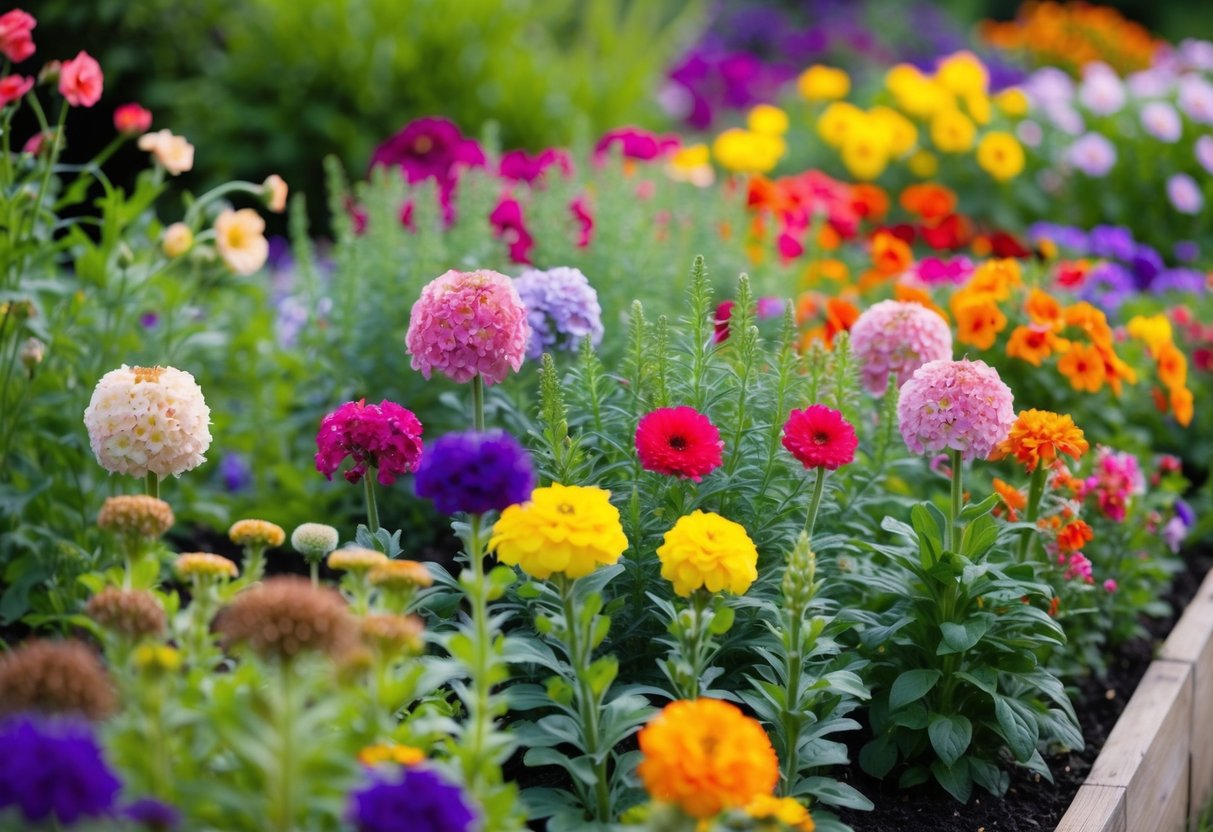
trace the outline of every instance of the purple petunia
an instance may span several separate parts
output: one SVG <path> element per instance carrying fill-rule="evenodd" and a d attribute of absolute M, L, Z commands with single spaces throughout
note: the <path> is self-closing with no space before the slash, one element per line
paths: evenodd
<path fill-rule="evenodd" d="M 453 433 L 440 437 L 425 450 L 416 473 L 415 484 L 417 496 L 433 501 L 437 510 L 445 514 L 460 513 L 481 514 L 527 501 L 536 483 L 530 456 L 514 438 L 501 430 L 482 433 L 472 432 Z"/>
<path fill-rule="evenodd" d="M 1127 261 L 1133 258 L 1137 250 L 1137 246 L 1131 231 L 1123 226 L 1097 225 L 1090 230 L 1088 237 L 1088 252 L 1097 257 L 1110 257 Z"/>
<path fill-rule="evenodd" d="M 1082 298 L 1097 305 L 1109 313 L 1114 313 L 1136 290 L 1133 274 L 1121 264 L 1114 262 L 1103 262 L 1093 268 L 1084 284 L 1081 294 Z"/>
<path fill-rule="evenodd" d="M 148 832 L 170 832 L 178 828 L 181 822 L 181 813 L 172 806 L 157 800 L 149 798 L 145 798 L 136 801 L 124 808 L 122 814 Z"/>
<path fill-rule="evenodd" d="M 465 832 L 472 827 L 475 817 L 461 790 L 433 771 L 419 767 L 401 768 L 395 776 L 376 775 L 370 784 L 350 795 L 347 818 L 358 832 L 394 832 L 405 827 L 412 832 Z M 407 819 L 407 825 L 401 826 L 403 819 Z"/>
<path fill-rule="evenodd" d="M 531 269 L 524 271 L 513 283 L 527 311 L 531 332 L 527 353 L 530 358 L 539 359 L 545 351 L 562 350 L 575 350 L 587 336 L 595 346 L 600 343 L 604 333 L 598 294 L 579 269 L 568 267 L 561 267 L 543 271 Z"/>
<path fill-rule="evenodd" d="M 28 715 L 19 715 L 0 723 L 0 747 L 5 750 L 0 756 L 0 811 L 15 807 L 27 822 L 40 824 L 53 820 L 62 825 L 70 825 L 83 818 L 99 817 L 111 811 L 121 783 L 106 763 L 90 726 L 86 722 L 69 719 L 52 720 Z"/>

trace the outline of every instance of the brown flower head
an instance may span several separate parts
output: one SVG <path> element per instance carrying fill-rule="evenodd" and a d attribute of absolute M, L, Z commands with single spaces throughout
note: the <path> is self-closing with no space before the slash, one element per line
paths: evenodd
<path fill-rule="evenodd" d="M 414 615 L 391 615 L 382 614 L 365 616 L 361 621 L 361 632 L 364 642 L 381 654 L 391 656 L 403 653 L 420 653 L 424 647 L 423 638 L 424 626 L 420 618 Z"/>
<path fill-rule="evenodd" d="M 233 543 L 238 545 L 262 548 L 275 548 L 281 546 L 285 540 L 285 531 L 279 526 L 264 520 L 252 519 L 244 519 L 233 524 L 229 531 L 229 537 Z"/>
<path fill-rule="evenodd" d="M 116 534 L 154 539 L 160 537 L 170 529 L 174 522 L 174 515 L 168 503 L 157 498 L 145 495 L 124 495 L 107 498 L 98 515 L 97 523 L 100 528 Z"/>
<path fill-rule="evenodd" d="M 313 651 L 335 655 L 347 649 L 356 638 L 356 625 L 339 593 L 329 587 L 314 587 L 308 579 L 295 576 L 273 577 L 241 593 L 219 615 L 216 626 L 226 646 L 245 642 L 263 658 L 291 659 L 303 652 Z"/>
<path fill-rule="evenodd" d="M 92 597 L 85 608 L 86 613 L 105 629 L 134 639 L 161 634 L 167 625 L 165 613 L 157 599 L 148 592 L 127 590 L 109 587 Z"/>
<path fill-rule="evenodd" d="M 372 585 L 389 590 L 404 591 L 430 587 L 433 583 L 433 578 L 423 563 L 409 560 L 387 560 L 375 566 L 369 573 L 369 578 Z"/>
<path fill-rule="evenodd" d="M 222 556 L 210 553 L 183 553 L 178 556 L 174 563 L 174 568 L 179 577 L 189 580 L 196 579 L 223 578 L 235 578 L 239 572 L 238 568 L 234 562 Z"/>
<path fill-rule="evenodd" d="M 94 720 L 101 719 L 117 710 L 116 697 L 107 674 L 97 655 L 83 642 L 73 640 L 59 641 L 32 639 L 0 657 L 0 714 L 28 711 L 61 714 L 78 714 Z"/>

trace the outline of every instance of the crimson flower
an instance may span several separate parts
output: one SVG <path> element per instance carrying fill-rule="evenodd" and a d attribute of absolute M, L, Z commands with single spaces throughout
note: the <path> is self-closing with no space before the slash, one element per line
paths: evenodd
<path fill-rule="evenodd" d="M 412 412 L 398 404 L 386 400 L 377 405 L 367 405 L 364 399 L 356 402 L 347 402 L 323 418 L 317 437 L 316 467 L 330 480 L 348 455 L 355 464 L 343 474 L 349 483 L 359 483 L 369 467 L 378 469 L 377 480 L 382 486 L 392 485 L 398 477 L 416 470 L 422 455 L 422 424 Z"/>
<path fill-rule="evenodd" d="M 637 450 L 642 466 L 647 470 L 667 475 L 685 477 L 697 482 L 721 465 L 723 444 L 718 430 L 705 415 L 688 406 L 660 408 L 645 415 L 638 423 L 635 439 Z"/>
<path fill-rule="evenodd" d="M 793 410 L 785 424 L 782 445 L 807 468 L 821 467 L 832 470 L 853 461 L 858 442 L 854 427 L 838 411 L 821 404 L 814 404 L 805 409 Z"/>

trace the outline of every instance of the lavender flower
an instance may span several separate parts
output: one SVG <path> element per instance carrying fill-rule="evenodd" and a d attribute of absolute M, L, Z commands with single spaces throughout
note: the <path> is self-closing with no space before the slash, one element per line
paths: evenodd
<path fill-rule="evenodd" d="M 1185 263 L 1195 262 L 1200 257 L 1200 247 L 1197 242 L 1189 240 L 1182 240 L 1175 243 L 1173 249 L 1173 253 L 1176 260 Z"/>
<path fill-rule="evenodd" d="M 500 430 L 483 433 L 469 432 L 448 434 L 431 443 L 425 450 L 415 476 L 416 495 L 433 501 L 438 511 L 445 514 L 462 512 L 481 514 L 491 510 L 500 510 L 529 499 L 535 480 L 530 457 L 514 438 Z"/>
<path fill-rule="evenodd" d="M 1113 262 L 1103 262 L 1093 268 L 1083 286 L 1081 298 L 1097 305 L 1110 314 L 1115 313 L 1123 303 L 1131 297 L 1137 289 L 1133 274 L 1121 264 Z"/>
<path fill-rule="evenodd" d="M 1177 55 L 1179 62 L 1186 68 L 1209 72 L 1213 71 L 1213 42 L 1188 38 L 1182 41 L 1178 46 Z"/>
<path fill-rule="evenodd" d="M 1185 214 L 1194 215 L 1200 212 L 1204 203 L 1204 197 L 1198 185 L 1192 177 L 1182 172 L 1169 177 L 1166 187 L 1168 197 L 1176 211 Z"/>
<path fill-rule="evenodd" d="M 1194 146 L 1195 158 L 1204 170 L 1209 174 L 1213 174 L 1213 135 L 1203 135 L 1196 141 Z"/>
<path fill-rule="evenodd" d="M 1031 74 L 1024 84 L 1024 89 L 1034 108 L 1055 104 L 1062 104 L 1069 106 L 1074 96 L 1074 83 L 1070 76 L 1060 69 L 1053 67 L 1045 67 Z"/>
<path fill-rule="evenodd" d="M 599 344 L 603 336 L 602 315 L 597 293 L 580 270 L 568 266 L 544 271 L 530 269 L 525 271 L 513 282 L 527 310 L 532 332 L 528 347 L 528 357 L 538 359 L 547 350 L 575 350 L 588 335 L 593 345 Z"/>
<path fill-rule="evenodd" d="M 1083 79 L 1078 91 L 1078 99 L 1091 113 L 1101 116 L 1113 115 L 1124 106 L 1126 95 L 1123 84 L 1114 70 L 1103 62 L 1093 62 L 1083 67 Z"/>
<path fill-rule="evenodd" d="M 1066 152 L 1066 159 L 1076 168 L 1091 177 L 1102 177 L 1108 173 L 1115 164 L 1117 159 L 1116 149 L 1108 139 L 1097 133 L 1087 133 L 1072 143 Z"/>
<path fill-rule="evenodd" d="M 1097 257 L 1109 257 L 1124 261 L 1131 260 L 1138 249 L 1131 231 L 1127 228 L 1121 226 L 1097 225 L 1090 230 L 1088 252 Z"/>
<path fill-rule="evenodd" d="M 1161 530 L 1161 536 L 1172 553 L 1178 553 L 1183 541 L 1187 537 L 1188 528 L 1179 516 L 1175 516 L 1169 520 Z"/>
<path fill-rule="evenodd" d="M 219 474 L 227 491 L 233 493 L 241 491 L 250 486 L 254 480 L 252 470 L 247 460 L 243 455 L 236 453 L 229 453 L 224 455 L 219 465 Z"/>
<path fill-rule="evenodd" d="M 402 818 L 408 818 L 407 828 L 412 832 L 466 832 L 472 827 L 475 817 L 461 790 L 434 772 L 421 767 L 399 768 L 395 776 L 376 775 L 370 784 L 350 795 L 347 818 L 358 832 L 392 832 L 401 829 Z"/>
<path fill-rule="evenodd" d="M 1182 122 L 1180 116 L 1173 106 L 1165 102 L 1157 101 L 1146 104 L 1141 113 L 1142 124 L 1147 133 L 1162 142 L 1171 143 L 1178 141 L 1182 134 Z"/>
<path fill-rule="evenodd" d="M 1206 278 L 1204 274 L 1196 269 L 1186 268 L 1172 268 L 1161 271 L 1149 286 L 1150 291 L 1157 294 L 1163 294 L 1169 292 L 1177 292 L 1198 295 L 1204 293 L 1206 286 Z"/>
<path fill-rule="evenodd" d="M 1181 499 L 1177 499 L 1174 504 L 1173 508 L 1177 516 L 1181 518 L 1185 524 L 1190 527 L 1195 525 L 1196 519 L 1194 511 L 1188 503 Z"/>
<path fill-rule="evenodd" d="M 1173 73 L 1157 67 L 1151 68 L 1134 73 L 1126 78 L 1126 85 L 1130 93 L 1136 98 L 1141 99 L 1162 97 L 1170 92 L 1175 82 L 1175 77 Z"/>
<path fill-rule="evenodd" d="M 1205 124 L 1213 124 L 1213 84 L 1201 76 L 1193 75 L 1183 75 L 1178 82 L 1178 102 L 1180 109 L 1190 117 L 1194 122 Z"/>
<path fill-rule="evenodd" d="M 0 757 L 0 811 L 15 807 L 27 823 L 38 824 L 53 821 L 66 827 L 80 819 L 103 816 L 112 809 L 121 784 L 106 763 L 90 726 L 85 722 L 72 719 L 53 720 L 27 715 L 19 715 L 0 723 L 0 747 L 5 751 Z"/>
<path fill-rule="evenodd" d="M 1067 226 L 1046 222 L 1038 222 L 1028 227 L 1027 238 L 1034 243 L 1043 240 L 1048 240 L 1060 247 L 1078 254 L 1086 254 L 1089 249 L 1088 235 L 1081 229 L 1071 226 Z"/>

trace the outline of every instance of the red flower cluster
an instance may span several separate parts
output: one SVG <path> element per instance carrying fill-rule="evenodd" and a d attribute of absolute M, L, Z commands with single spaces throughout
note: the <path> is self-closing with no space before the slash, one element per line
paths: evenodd
<path fill-rule="evenodd" d="M 707 416 L 688 406 L 660 408 L 645 415 L 638 423 L 635 438 L 636 449 L 643 467 L 647 470 L 666 475 L 684 477 L 698 482 L 721 465 L 723 444 L 718 431 Z"/>
<path fill-rule="evenodd" d="M 410 410 L 386 400 L 377 405 L 367 405 L 364 399 L 344 404 L 323 418 L 317 437 L 316 467 L 330 480 L 348 455 L 355 463 L 344 475 L 349 483 L 359 483 L 369 468 L 378 468 L 377 481 L 384 486 L 392 485 L 399 476 L 416 470 L 422 455 L 422 424 Z"/>
<path fill-rule="evenodd" d="M 859 442 L 854 428 L 838 411 L 821 404 L 814 404 L 805 409 L 792 410 L 784 427 L 783 445 L 806 469 L 820 467 L 832 470 L 852 462 Z"/>

